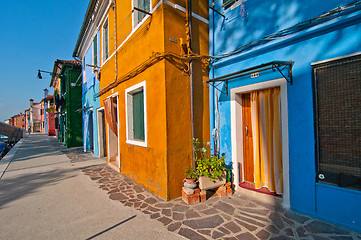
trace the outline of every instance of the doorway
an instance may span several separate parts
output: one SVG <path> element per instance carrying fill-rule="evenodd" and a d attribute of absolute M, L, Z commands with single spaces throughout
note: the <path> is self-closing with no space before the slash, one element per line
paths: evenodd
<path fill-rule="evenodd" d="M 277 79 L 269 81 L 231 89 L 231 117 L 232 139 L 232 148 L 233 182 L 238 190 L 246 188 L 251 190 L 269 194 L 283 196 L 283 206 L 289 208 L 289 180 L 288 171 L 289 167 L 288 148 L 288 125 L 287 102 L 287 83 L 285 79 Z"/>
<path fill-rule="evenodd" d="M 263 193 L 273 195 L 282 196 L 283 190 L 283 176 L 282 155 L 280 103 L 280 87 L 264 89 L 242 94 L 242 119 L 243 159 L 243 168 L 244 176 L 243 181 L 238 185 L 241 187 Z"/>
<path fill-rule="evenodd" d="M 112 96 L 103 101 L 105 102 L 104 103 L 105 117 L 107 121 L 108 144 L 108 161 L 109 165 L 119 171 L 120 171 L 120 164 L 119 143 L 118 139 L 119 133 L 118 135 L 119 130 L 118 111 L 118 96 L 116 95 L 117 96 Z"/>
<path fill-rule="evenodd" d="M 106 135 L 106 130 L 105 113 L 104 108 L 101 108 L 97 110 L 98 128 L 98 137 L 99 153 L 99 157 L 106 157 L 107 155 Z"/>
<path fill-rule="evenodd" d="M 89 147 L 91 152 L 94 152 L 94 139 L 93 122 L 93 111 L 89 111 L 88 127 L 89 129 Z"/>

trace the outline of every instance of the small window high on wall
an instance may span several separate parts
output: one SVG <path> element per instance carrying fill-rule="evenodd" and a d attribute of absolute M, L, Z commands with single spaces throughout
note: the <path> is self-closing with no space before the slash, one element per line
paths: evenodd
<path fill-rule="evenodd" d="M 150 0 L 133 0 L 133 8 L 138 8 L 147 12 L 149 12 L 151 7 L 150 8 L 151 4 Z M 136 10 L 134 10 L 133 13 L 133 27 L 136 27 L 143 19 L 146 15 L 146 14 Z"/>
<path fill-rule="evenodd" d="M 97 46 L 98 48 L 97 43 L 97 35 L 95 35 L 93 39 L 93 65 L 95 65 L 96 66 L 98 62 L 97 57 L 98 53 L 97 49 L 98 51 Z"/>
<path fill-rule="evenodd" d="M 107 59 L 109 56 L 109 29 L 108 20 L 107 18 L 103 25 L 102 30 L 102 39 L 103 39 L 102 43 L 103 57 L 102 62 L 104 63 Z"/>
<path fill-rule="evenodd" d="M 345 58 L 340 58 L 335 60 L 313 64 L 314 101 L 315 109 L 315 124 L 316 156 L 317 181 L 324 183 L 336 185 L 340 187 L 356 189 L 361 190 L 361 55 L 357 55 Z"/>
<path fill-rule="evenodd" d="M 223 9 L 227 9 L 228 8 L 236 2 L 236 0 L 223 0 L 223 5 L 221 5 L 225 8 Z M 243 0 L 238 0 L 241 1 Z"/>

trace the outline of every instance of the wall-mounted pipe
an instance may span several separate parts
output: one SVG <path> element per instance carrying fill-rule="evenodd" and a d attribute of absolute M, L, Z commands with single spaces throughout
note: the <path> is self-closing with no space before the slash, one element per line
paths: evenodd
<path fill-rule="evenodd" d="M 190 94 L 190 100 L 191 120 L 191 138 L 194 139 L 195 137 L 194 115 L 194 86 L 193 65 L 193 61 L 194 60 L 190 59 L 189 64 L 189 74 Z M 192 2 L 191 0 L 187 0 L 186 5 L 186 34 L 187 40 L 188 54 L 193 54 L 192 43 L 192 5 L 191 7 Z M 193 155 L 192 162 L 194 168 L 196 166 L 195 161 L 195 156 L 193 151 Z"/>
<path fill-rule="evenodd" d="M 117 9 L 116 0 L 113 0 L 113 4 L 114 18 L 114 40 L 115 44 L 114 42 L 115 55 L 114 58 L 115 56 L 114 62 L 115 60 L 115 81 L 116 81 L 118 76 L 117 65 L 117 50 L 116 52 L 117 46 L 117 15 L 116 11 Z"/>

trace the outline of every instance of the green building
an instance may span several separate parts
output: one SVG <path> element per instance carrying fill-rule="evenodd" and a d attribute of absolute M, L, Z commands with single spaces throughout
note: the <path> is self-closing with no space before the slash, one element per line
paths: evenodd
<path fill-rule="evenodd" d="M 57 113 L 56 127 L 59 140 L 61 142 L 68 148 L 81 146 L 83 145 L 82 126 L 82 116 L 81 111 L 77 111 L 82 108 L 82 85 L 81 62 L 70 60 L 56 60 L 54 64 L 53 72 L 50 86 L 54 88 L 54 95 Z"/>

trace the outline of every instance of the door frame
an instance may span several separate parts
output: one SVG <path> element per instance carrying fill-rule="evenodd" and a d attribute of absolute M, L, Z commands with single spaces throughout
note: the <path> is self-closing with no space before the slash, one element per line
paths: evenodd
<path fill-rule="evenodd" d="M 121 163 L 120 162 L 120 149 L 119 132 L 119 128 L 120 124 L 119 119 L 120 121 L 119 114 L 119 96 L 118 92 L 115 93 L 107 97 L 107 99 L 110 98 L 116 98 L 117 106 L 117 145 L 118 151 L 117 158 L 118 156 L 117 162 L 117 166 L 120 172 Z M 107 149 L 107 153 L 108 165 L 110 162 L 109 160 L 110 156 L 110 146 L 109 148 L 110 138 L 109 134 L 111 131 L 108 123 L 106 121 L 107 129 L 107 142 L 108 144 Z"/>
<path fill-rule="evenodd" d="M 97 129 L 98 133 L 97 137 L 98 139 L 98 143 L 99 157 L 106 157 L 107 155 L 106 132 L 106 129 L 107 125 L 104 119 L 104 123 L 102 120 L 102 116 L 103 114 L 105 119 L 105 113 L 104 107 L 101 107 L 97 109 Z M 104 141 L 105 139 L 105 143 L 104 145 Z M 105 134 L 102 133 L 104 132 Z"/>
<path fill-rule="evenodd" d="M 235 191 L 240 190 L 239 183 L 242 182 L 244 174 L 243 167 L 239 170 L 239 166 L 243 166 L 243 129 L 242 125 L 243 121 L 242 110 L 242 99 L 241 94 L 259 90 L 277 87 L 280 87 L 281 107 L 281 120 L 282 128 L 281 126 L 282 136 L 282 153 L 283 175 L 283 187 L 284 191 L 282 201 L 283 208 L 290 208 L 289 169 L 289 150 L 288 127 L 287 81 L 283 78 L 277 79 L 230 89 L 231 117 L 231 131 L 232 153 L 232 167 L 233 183 L 235 186 Z"/>

